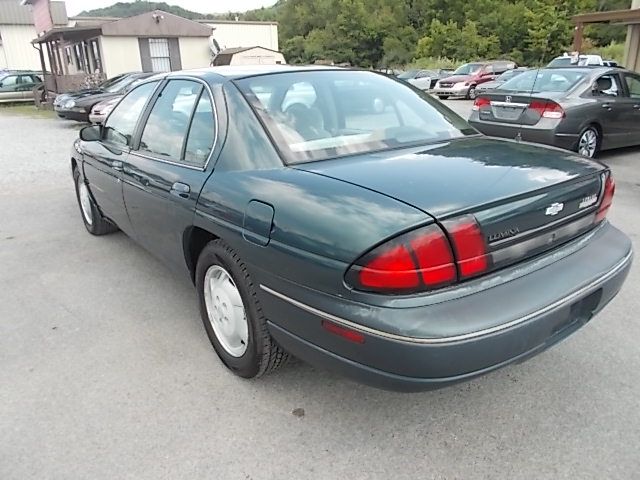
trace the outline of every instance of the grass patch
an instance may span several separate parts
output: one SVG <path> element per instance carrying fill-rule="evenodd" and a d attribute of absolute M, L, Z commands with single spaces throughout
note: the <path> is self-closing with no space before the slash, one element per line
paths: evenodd
<path fill-rule="evenodd" d="M 36 108 L 35 105 L 29 104 L 21 104 L 15 103 L 13 104 L 0 104 L 0 115 L 15 115 L 24 116 L 32 118 L 55 118 L 55 112 L 48 110 L 41 110 Z"/>

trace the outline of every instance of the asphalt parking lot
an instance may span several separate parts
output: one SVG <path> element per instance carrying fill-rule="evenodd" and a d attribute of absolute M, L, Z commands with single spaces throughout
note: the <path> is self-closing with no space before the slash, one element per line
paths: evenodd
<path fill-rule="evenodd" d="M 69 170 L 69 151 L 79 126 L 51 118 L 25 117 L 0 110 L 0 433 L 0 479 L 369 479 L 640 479 L 640 295 L 640 262 L 635 263 L 623 291 L 598 317 L 568 340 L 523 364 L 511 366 L 471 382 L 433 392 L 401 394 L 372 389 L 298 362 L 258 381 L 243 381 L 226 372 L 211 348 L 199 318 L 194 289 L 121 233 L 99 238 L 87 235 L 79 214 Z M 610 219 L 638 244 L 640 232 L 640 148 L 604 154 L 601 159 L 612 167 L 618 185 Z M 448 101 L 454 109 L 464 114 L 469 111 L 470 102 Z"/>

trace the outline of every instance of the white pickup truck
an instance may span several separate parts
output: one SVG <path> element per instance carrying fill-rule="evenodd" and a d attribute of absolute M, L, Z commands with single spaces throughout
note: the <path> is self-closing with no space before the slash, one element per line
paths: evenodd
<path fill-rule="evenodd" d="M 565 53 L 564 55 L 557 57 L 550 62 L 547 67 L 587 66 L 605 66 L 614 67 L 618 66 L 616 62 L 611 60 L 603 60 L 600 55 L 588 54 L 571 54 Z"/>

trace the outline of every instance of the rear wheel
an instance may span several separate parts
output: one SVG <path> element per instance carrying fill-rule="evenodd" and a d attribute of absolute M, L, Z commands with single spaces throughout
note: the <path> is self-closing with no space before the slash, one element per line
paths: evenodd
<path fill-rule="evenodd" d="M 601 144 L 601 138 L 599 130 L 595 126 L 591 125 L 583 130 L 579 136 L 577 147 L 577 152 L 582 155 L 589 158 L 594 158 L 598 154 Z"/>
<path fill-rule="evenodd" d="M 81 177 L 79 170 L 75 167 L 73 174 L 77 199 L 84 225 L 89 233 L 98 236 L 114 232 L 118 230 L 116 226 L 103 217 L 92 198 L 87 185 Z"/>
<path fill-rule="evenodd" d="M 276 369 L 286 363 L 289 357 L 287 353 L 276 344 L 269 333 L 264 315 L 253 283 L 245 265 L 236 253 L 220 239 L 209 243 L 203 250 L 199 257 L 196 269 L 196 285 L 201 315 L 207 335 L 220 359 L 236 375 L 246 378 L 259 377 Z"/>

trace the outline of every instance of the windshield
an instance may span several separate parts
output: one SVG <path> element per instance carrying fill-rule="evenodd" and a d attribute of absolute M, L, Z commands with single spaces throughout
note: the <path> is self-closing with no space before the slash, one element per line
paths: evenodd
<path fill-rule="evenodd" d="M 520 91 L 524 91 L 533 93 L 546 92 L 565 92 L 569 90 L 585 77 L 587 73 L 581 70 L 571 69 L 544 69 L 540 70 L 533 70 L 525 72 L 508 81 L 501 86 L 501 90 Z"/>
<path fill-rule="evenodd" d="M 103 87 L 104 90 L 110 93 L 121 93 L 125 91 L 134 81 L 138 80 L 138 77 L 134 76 L 126 76 L 115 82 L 106 87 L 107 88 Z"/>
<path fill-rule="evenodd" d="M 239 80 L 237 84 L 264 124 L 287 163 L 295 163 L 322 160 L 348 155 L 440 142 L 478 133 L 461 118 L 428 95 L 414 90 L 405 84 L 382 75 L 361 71 L 315 71 L 257 76 Z"/>
<path fill-rule="evenodd" d="M 122 74 L 108 79 L 99 85 L 99 88 L 104 89 L 108 88 L 111 85 L 117 82 L 126 76 Z"/>
<path fill-rule="evenodd" d="M 484 64 L 478 64 L 468 63 L 470 64 L 465 64 L 461 66 L 457 69 L 455 70 L 454 75 L 472 75 L 478 72 L 482 69 L 483 65 Z"/>
<path fill-rule="evenodd" d="M 403 79 L 413 79 L 416 75 L 418 72 L 418 70 L 411 70 L 398 75 L 398 78 Z"/>

